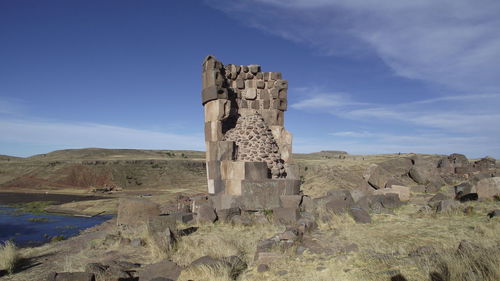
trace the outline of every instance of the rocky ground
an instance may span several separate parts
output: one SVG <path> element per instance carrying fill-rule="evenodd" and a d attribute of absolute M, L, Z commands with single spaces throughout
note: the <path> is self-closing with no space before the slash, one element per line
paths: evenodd
<path fill-rule="evenodd" d="M 116 209 L 117 218 L 86 231 L 77 237 L 36 248 L 20 250 L 22 261 L 15 274 L 2 276 L 0 280 L 155 280 L 431 280 L 500 280 L 500 246 L 500 212 L 498 166 L 493 159 L 470 160 L 457 153 L 449 156 L 400 154 L 367 156 L 356 156 L 335 152 L 325 152 L 309 155 L 294 155 L 301 167 L 304 195 L 283 197 L 281 208 L 256 212 L 246 212 L 238 209 L 214 210 L 206 196 L 199 194 L 203 189 L 181 190 L 174 187 L 169 191 L 168 185 L 145 188 L 127 187 L 120 191 L 106 191 L 110 213 Z M 65 209 L 83 209 L 81 204 L 87 204 L 87 212 L 96 211 L 102 200 L 91 202 L 66 203 Z"/>

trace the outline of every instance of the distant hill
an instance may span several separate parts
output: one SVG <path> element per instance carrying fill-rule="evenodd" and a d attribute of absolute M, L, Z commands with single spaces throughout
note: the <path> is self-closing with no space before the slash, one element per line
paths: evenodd
<path fill-rule="evenodd" d="M 130 149 L 115 149 L 93 148 L 85 148 L 83 149 L 74 149 L 58 150 L 44 154 L 36 155 L 26 158 L 32 160 L 56 161 L 59 160 L 117 160 L 124 159 L 128 160 L 141 159 L 158 159 L 187 158 L 204 159 L 206 153 L 202 151 L 180 150 L 152 150 Z"/>

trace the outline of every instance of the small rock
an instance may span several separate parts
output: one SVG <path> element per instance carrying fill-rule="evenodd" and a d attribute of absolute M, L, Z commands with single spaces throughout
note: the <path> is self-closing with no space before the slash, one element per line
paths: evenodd
<path fill-rule="evenodd" d="M 257 271 L 263 273 L 261 272 L 265 272 L 269 270 L 269 266 L 266 264 L 259 264 L 257 268 Z"/>
<path fill-rule="evenodd" d="M 301 245 L 297 247 L 296 252 L 297 255 L 300 255 L 304 253 L 306 249 L 304 246 Z"/>
<path fill-rule="evenodd" d="M 498 217 L 500 216 L 500 209 L 495 209 L 497 210 L 494 210 L 489 213 L 488 212 L 488 216 L 489 218 Z"/>
<path fill-rule="evenodd" d="M 284 270 L 280 270 L 282 271 L 278 271 L 277 274 L 277 275 L 282 276 L 288 274 L 288 271 Z"/>

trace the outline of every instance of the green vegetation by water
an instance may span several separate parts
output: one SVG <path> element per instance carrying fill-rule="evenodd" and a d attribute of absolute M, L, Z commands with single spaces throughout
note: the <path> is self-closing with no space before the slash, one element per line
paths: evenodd
<path fill-rule="evenodd" d="M 50 201 L 35 201 L 31 202 L 21 203 L 17 203 L 9 204 L 8 206 L 16 209 L 16 213 L 23 213 L 40 214 L 44 214 L 48 213 L 44 210 L 49 206 L 52 205 L 56 202 Z"/>
<path fill-rule="evenodd" d="M 34 217 L 36 218 L 28 218 L 27 220 L 31 222 L 48 222 L 52 221 L 48 218 L 38 217 Z"/>

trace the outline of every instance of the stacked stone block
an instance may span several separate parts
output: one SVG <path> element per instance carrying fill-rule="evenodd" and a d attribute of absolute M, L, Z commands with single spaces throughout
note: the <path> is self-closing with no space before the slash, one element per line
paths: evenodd
<path fill-rule="evenodd" d="M 213 56 L 208 56 L 203 63 L 202 85 L 202 102 L 205 112 L 205 139 L 207 151 L 207 172 L 209 193 L 217 197 L 215 201 L 227 207 L 235 205 L 244 209 L 260 209 L 273 208 L 281 195 L 298 194 L 300 182 L 297 177 L 297 167 L 291 158 L 292 136 L 284 127 L 284 112 L 287 108 L 287 92 L 288 84 L 278 72 L 261 72 L 260 66 L 256 65 L 241 66 L 232 64 L 224 65 Z M 264 200 L 251 200 L 263 196 L 271 197 Z"/>

